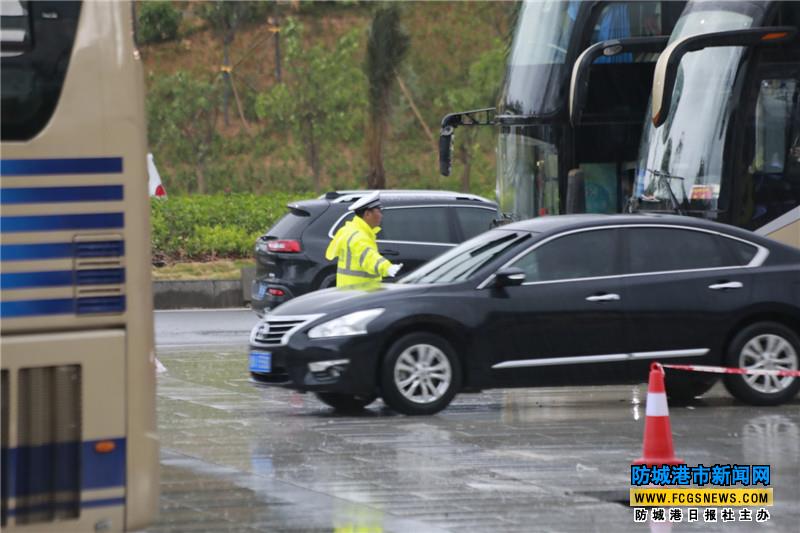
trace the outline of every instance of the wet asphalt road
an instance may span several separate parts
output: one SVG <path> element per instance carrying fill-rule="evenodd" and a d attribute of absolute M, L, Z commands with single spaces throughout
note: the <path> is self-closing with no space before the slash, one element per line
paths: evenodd
<path fill-rule="evenodd" d="M 797 531 L 800 520 L 800 401 L 775 408 L 756 408 L 735 403 L 720 386 L 713 389 L 704 400 L 687 407 L 672 406 L 670 412 L 677 454 L 689 464 L 771 464 L 775 501 L 769 522 L 637 524 L 627 503 L 631 461 L 641 454 L 646 386 L 519 389 L 458 396 L 450 407 L 435 417 L 415 418 L 396 415 L 378 401 L 359 416 L 338 416 L 310 395 L 256 386 L 247 380 L 247 335 L 256 318 L 250 311 L 156 312 L 157 353 L 167 370 L 158 377 L 158 410 L 161 445 L 161 515 L 147 532 L 298 531 L 374 532 L 621 531 Z"/>

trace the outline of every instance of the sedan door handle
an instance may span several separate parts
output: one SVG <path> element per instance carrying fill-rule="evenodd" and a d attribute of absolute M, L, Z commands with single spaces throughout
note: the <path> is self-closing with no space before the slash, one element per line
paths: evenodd
<path fill-rule="evenodd" d="M 708 286 L 708 289 L 717 290 L 739 289 L 743 288 L 743 283 L 736 281 L 732 282 L 725 282 L 713 284 Z"/>
<path fill-rule="evenodd" d="M 397 256 L 399 255 L 399 251 L 389 249 L 385 249 L 385 250 L 380 251 L 380 254 L 384 256 Z"/>
<path fill-rule="evenodd" d="M 594 302 L 598 302 L 619 301 L 621 297 L 617 294 L 611 293 L 606 294 L 590 296 L 586 298 L 587 301 Z"/>

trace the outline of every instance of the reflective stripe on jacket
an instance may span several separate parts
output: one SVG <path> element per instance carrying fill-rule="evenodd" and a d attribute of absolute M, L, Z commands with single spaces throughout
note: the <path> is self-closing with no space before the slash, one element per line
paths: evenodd
<path fill-rule="evenodd" d="M 380 255 L 377 248 L 376 234 L 380 231 L 380 227 L 372 228 L 361 218 L 356 216 L 337 231 L 326 251 L 326 259 L 331 260 L 338 257 L 336 287 L 355 285 L 379 286 L 382 278 L 388 274 L 391 263 Z"/>

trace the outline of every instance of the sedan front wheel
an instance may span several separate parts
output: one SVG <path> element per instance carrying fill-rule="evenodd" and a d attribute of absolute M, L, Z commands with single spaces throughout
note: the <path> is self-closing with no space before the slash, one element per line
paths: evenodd
<path fill-rule="evenodd" d="M 797 370 L 800 366 L 800 337 L 786 326 L 772 322 L 760 322 L 749 326 L 736 335 L 730 346 L 727 359 L 728 364 L 734 367 L 755 370 Z M 725 386 L 732 395 L 738 399 L 754 405 L 777 405 L 792 399 L 800 389 L 800 378 L 788 376 L 779 376 L 759 374 L 747 374 L 743 375 L 726 375 L 723 381 Z"/>
<path fill-rule="evenodd" d="M 426 333 L 414 333 L 402 337 L 393 344 L 385 356 L 381 370 L 381 388 L 384 401 L 390 408 L 407 415 L 429 415 L 437 413 L 449 405 L 461 384 L 461 365 L 453 349 L 447 341 L 437 335 Z"/>

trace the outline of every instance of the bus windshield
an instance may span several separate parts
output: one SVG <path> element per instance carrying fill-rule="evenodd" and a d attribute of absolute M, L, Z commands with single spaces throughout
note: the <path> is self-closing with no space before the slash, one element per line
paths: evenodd
<path fill-rule="evenodd" d="M 561 0 L 527 1 L 520 8 L 508 64 L 501 100 L 506 113 L 531 115 L 551 113 L 559 107 L 559 90 L 565 80 L 568 49 L 579 7 L 579 2 L 569 2 Z"/>
<path fill-rule="evenodd" d="M 723 145 L 732 110 L 731 94 L 744 47 L 711 47 L 684 55 L 679 66 L 669 114 L 663 126 L 656 128 L 646 119 L 640 145 L 633 204 L 640 211 L 674 211 L 679 208 L 687 213 L 698 212 L 716 213 L 723 207 L 718 205 L 721 184 Z M 759 11 L 731 10 L 703 8 L 685 12 L 676 25 L 670 42 L 701 33 L 747 29 L 760 21 Z"/>

